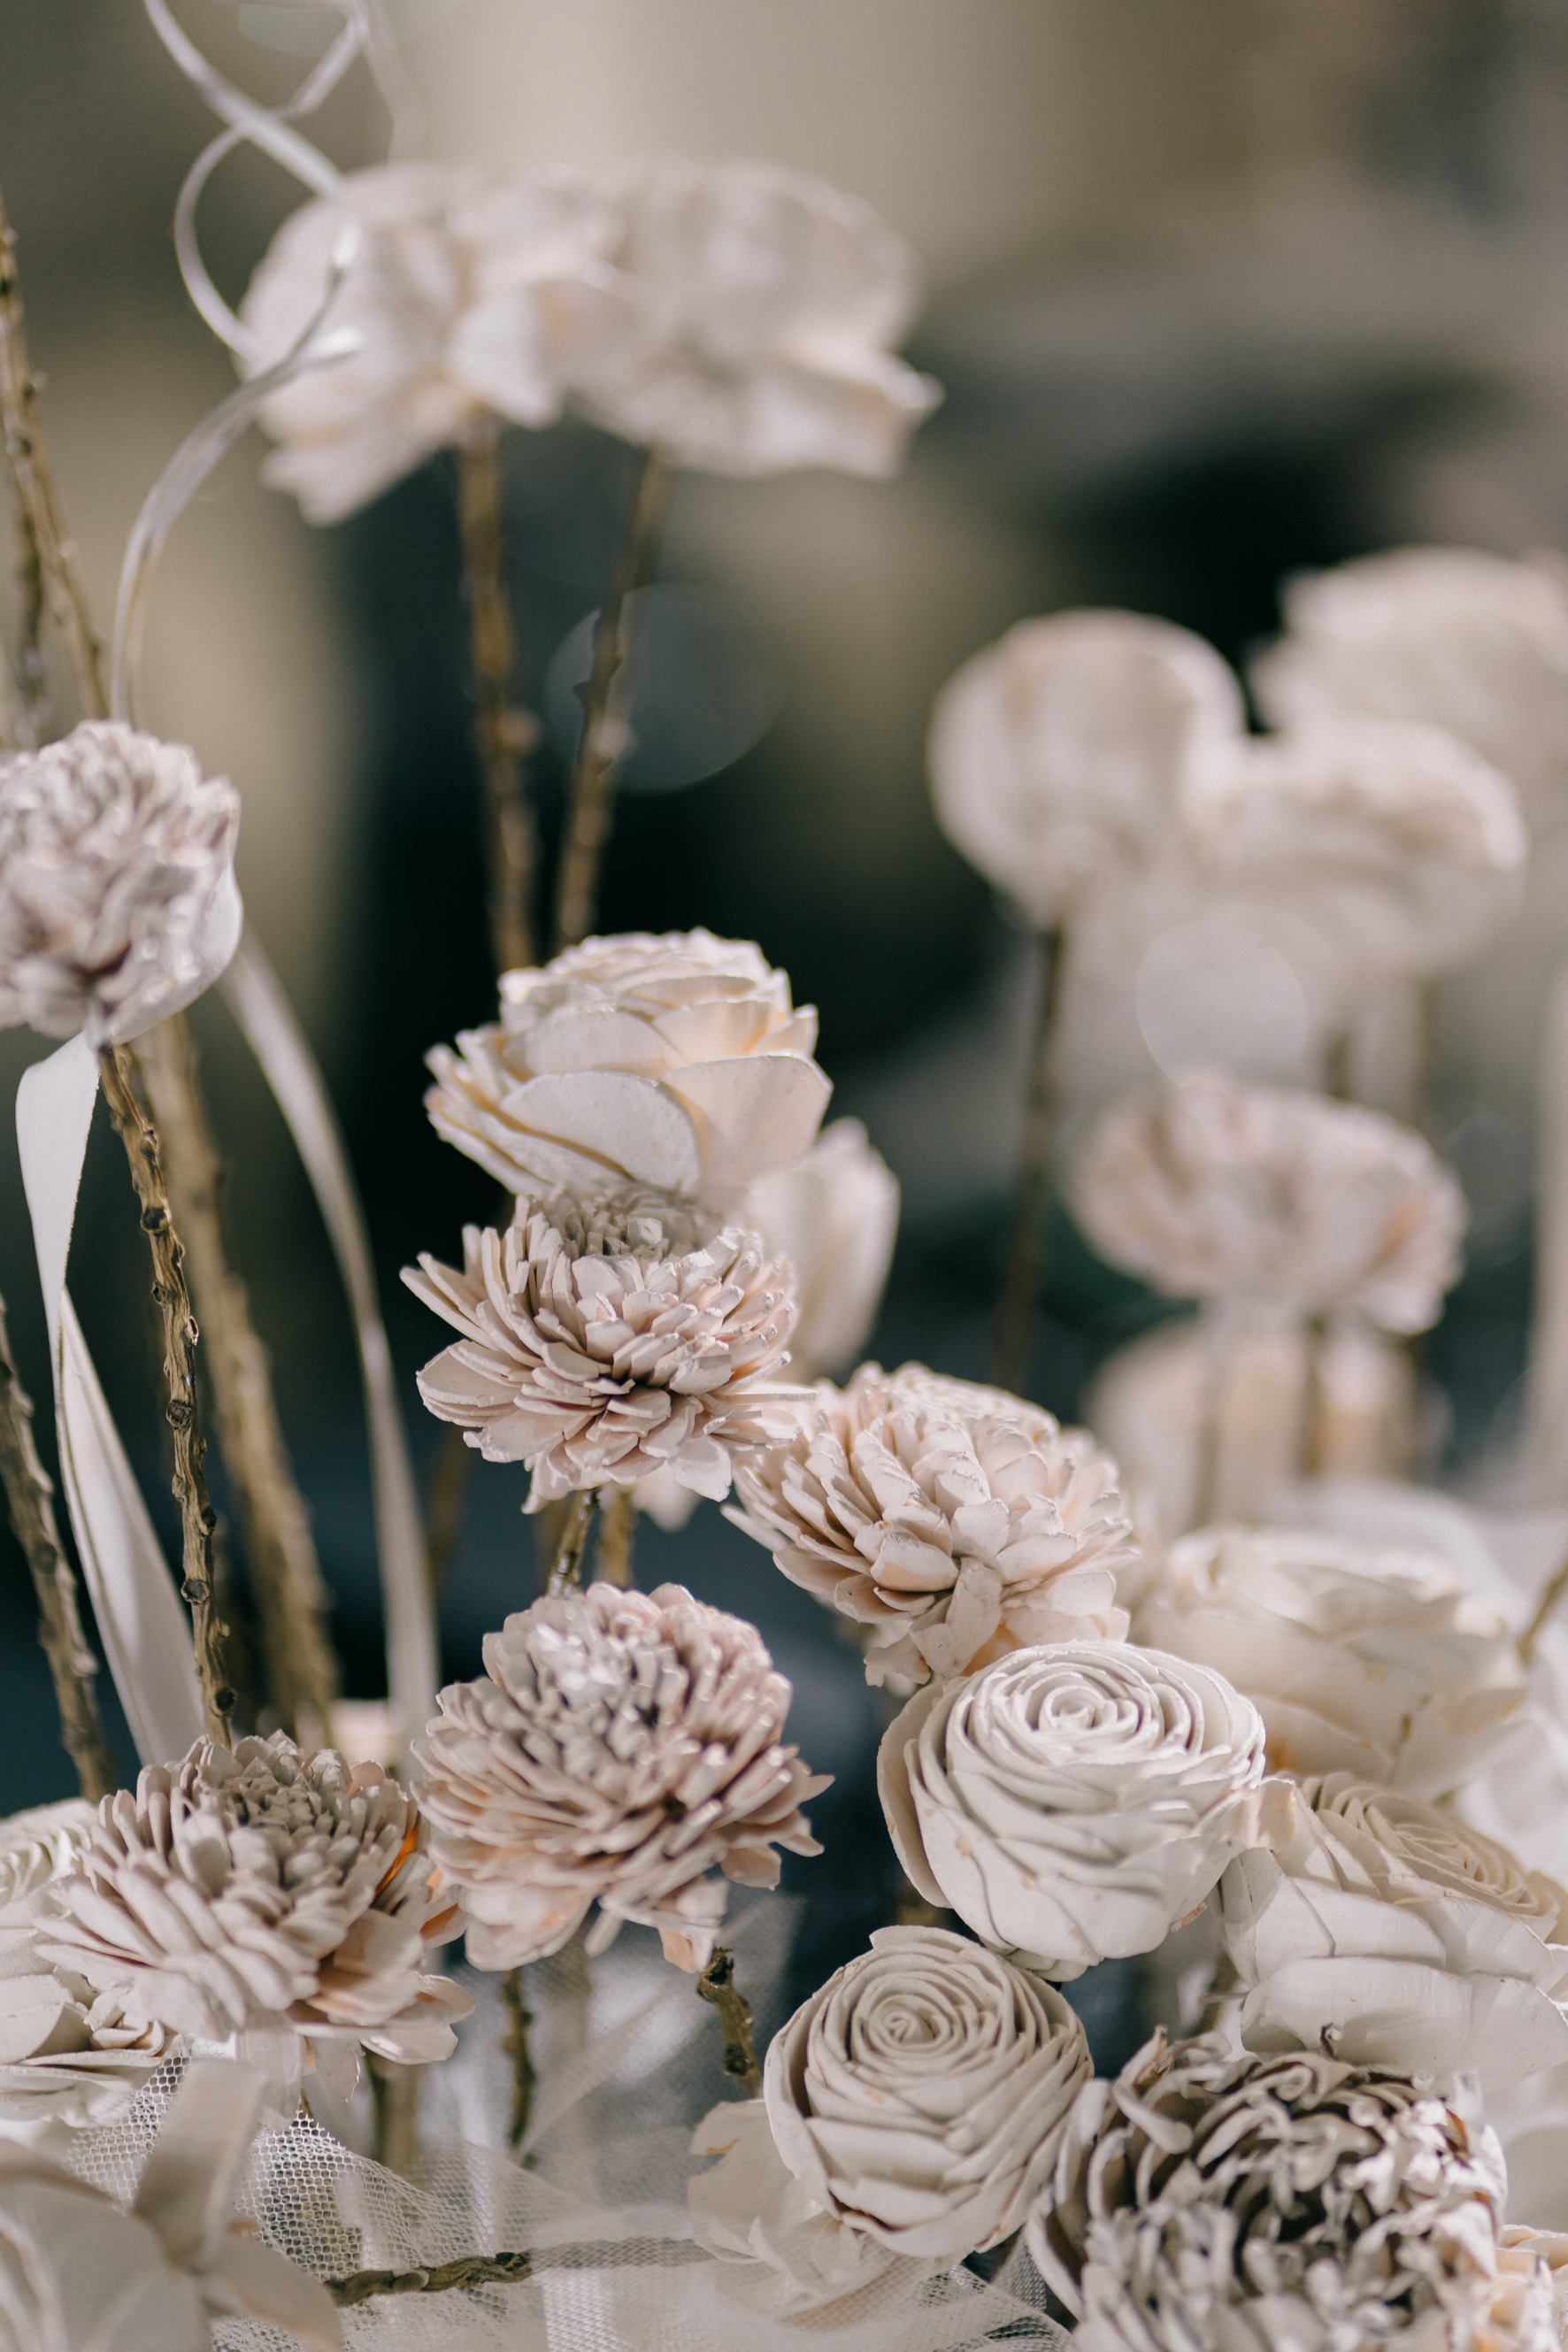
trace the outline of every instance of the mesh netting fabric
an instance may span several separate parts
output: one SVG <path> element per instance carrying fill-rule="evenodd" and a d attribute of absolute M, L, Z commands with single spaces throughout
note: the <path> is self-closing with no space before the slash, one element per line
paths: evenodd
<path fill-rule="evenodd" d="M 1040 2282 L 1020 2252 L 989 2285 L 967 2270 L 914 2284 L 879 2279 L 822 2312 L 784 2318 L 781 2283 L 760 2264 L 714 2261 L 694 2243 L 685 2198 L 691 2128 L 723 2094 L 719 2022 L 647 1931 L 629 1931 L 588 1969 L 575 1950 L 526 1971 L 531 2046 L 540 2077 L 520 2164 L 505 2151 L 513 2077 L 502 2043 L 507 2021 L 494 1979 L 463 1972 L 479 2003 L 451 2063 L 422 2070 L 418 2160 L 406 2179 L 366 2155 L 368 2100 L 308 2116 L 258 2138 L 237 2201 L 264 2241 L 323 2279 L 366 2271 L 422 2272 L 476 2252 L 529 2250 L 540 2266 L 526 2281 L 377 2296 L 342 2314 L 352 2352 L 955 2352 L 996 2337 L 1061 2352 L 1066 2337 L 1044 2314 Z M 115 2124 L 73 2134 L 64 2158 L 79 2176 L 128 2204 L 185 2061 L 168 2061 Z M 754 1904 L 735 1920 L 730 1940 L 763 2037 L 775 2020 L 794 1906 L 776 1901 Z M 217 2352 L 299 2352 L 291 2339 L 257 2323 L 219 2322 L 214 2332 Z"/>

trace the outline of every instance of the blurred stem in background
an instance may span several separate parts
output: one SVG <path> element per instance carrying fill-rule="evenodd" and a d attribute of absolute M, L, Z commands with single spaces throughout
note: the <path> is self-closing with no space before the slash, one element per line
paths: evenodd
<path fill-rule="evenodd" d="M 1042 1237 L 1050 1189 L 1050 1163 L 1056 1119 L 1051 1063 L 1062 951 L 1062 934 L 1058 929 L 1037 935 L 1039 967 L 1036 1009 L 1026 1081 L 1025 1114 L 1004 1277 L 995 1322 L 992 1377 L 997 1388 L 1021 1394 L 1027 1370 L 1029 1342 L 1042 1267 Z"/>
<path fill-rule="evenodd" d="M 458 450 L 458 487 L 464 588 L 469 616 L 470 672 L 475 745 L 482 787 L 490 937 L 497 975 L 535 963 L 533 902 L 538 861 L 537 827 L 525 761 L 539 736 L 538 721 L 531 713 L 512 707 L 510 692 L 514 657 L 513 628 L 506 580 L 501 520 L 499 422 L 489 417 Z"/>

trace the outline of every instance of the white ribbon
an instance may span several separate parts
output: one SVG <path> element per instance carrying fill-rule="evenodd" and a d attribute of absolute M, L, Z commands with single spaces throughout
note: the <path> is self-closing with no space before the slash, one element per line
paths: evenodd
<path fill-rule="evenodd" d="M 16 1111 L 19 1150 L 48 1328 L 62 1481 L 84 1576 L 108 1662 L 142 1763 L 162 1763 L 181 1757 L 203 1734 L 203 1713 L 190 1632 L 175 1587 L 101 1390 L 66 1286 L 67 1260 L 99 1078 L 97 1058 L 79 1034 L 23 1076 Z"/>

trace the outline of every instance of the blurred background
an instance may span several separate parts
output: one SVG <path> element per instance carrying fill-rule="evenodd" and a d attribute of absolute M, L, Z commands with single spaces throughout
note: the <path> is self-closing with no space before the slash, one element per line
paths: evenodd
<path fill-rule="evenodd" d="M 931 697 L 959 662 L 1021 616 L 1090 602 L 1167 615 L 1239 659 L 1274 630 L 1282 577 L 1391 543 L 1453 541 L 1512 553 L 1565 543 L 1568 504 L 1568 0 L 392 0 L 434 157 L 597 164 L 660 152 L 754 153 L 818 173 L 868 199 L 925 257 L 930 299 L 910 351 L 948 390 L 900 481 L 679 479 L 659 584 L 670 711 L 626 789 L 605 882 L 603 928 L 710 928 L 756 940 L 821 1014 L 821 1059 L 903 1184 L 900 1250 L 874 1352 L 984 1377 L 1026 1046 L 1028 944 L 935 830 L 922 745 Z M 344 526 L 316 531 L 257 480 L 263 444 L 250 434 L 179 528 L 162 568 L 150 627 L 144 718 L 243 787 L 245 899 L 324 1063 L 353 1147 L 421 1461 L 435 1446 L 411 1377 L 440 1340 L 395 1274 L 421 1248 L 452 1255 L 464 1218 L 489 1213 L 489 1180 L 435 1139 L 421 1111 L 424 1051 L 492 1012 L 449 467 L 439 461 Z M 59 485 L 103 625 L 128 527 L 163 463 L 233 375 L 182 292 L 169 232 L 175 192 L 210 123 L 131 0 L 0 0 L 0 184 L 14 224 Z M 1558 957 L 1568 846 L 1544 842 L 1524 919 L 1483 966 L 1442 993 L 1434 1066 L 1434 1138 L 1457 1162 L 1476 1211 L 1468 1276 L 1427 1349 L 1442 1475 L 1462 1478 L 1507 1436 L 1516 1408 L 1531 1279 L 1531 1086 L 1543 977 Z M 321 1232 L 278 1118 L 219 1006 L 195 1019 L 232 1178 L 231 1216 L 320 1542 L 350 1692 L 384 1689 L 366 1462 L 348 1323 Z M 631 465 L 626 447 L 573 424 L 504 445 L 523 689 L 548 726 L 538 772 L 548 833 L 571 740 L 571 645 L 607 581 Z M 796 1685 L 795 1736 L 840 1785 L 816 1810 L 829 1844 L 886 1852 L 866 1769 L 879 1724 L 855 1657 L 816 1606 L 705 1506 L 683 1537 L 641 1536 L 639 1582 L 672 1575 L 759 1622 Z M 101 1133 L 89 1157 L 72 1280 L 81 1317 L 147 1486 L 163 1497 L 143 1266 L 117 1145 Z M 1166 1309 L 1097 1265 L 1057 1220 L 1026 1388 L 1065 1415 L 1110 1348 Z M 476 1672 L 481 1633 L 533 1594 L 521 1474 L 486 1468 L 472 1481 L 464 1545 L 442 1599 L 447 1671 Z M 0 1537 L 5 1809 L 69 1790 L 21 1561 Z M 191 29 L 226 72 L 269 103 L 291 88 L 331 13 L 237 0 L 188 0 Z M 233 299 L 299 192 L 243 152 L 220 171 L 203 208 L 209 263 Z M 49 1383 L 10 1121 L 0 1137 L 0 1280 L 34 1394 Z M 855 1948 L 888 1904 L 871 1862 L 831 1916 L 811 1906 L 799 1959 L 807 1972 Z M 320 140 L 344 166 L 381 158 L 385 130 L 372 91 L 353 78 L 320 117 Z M 0 1036 L 5 1100 L 39 1041 Z"/>

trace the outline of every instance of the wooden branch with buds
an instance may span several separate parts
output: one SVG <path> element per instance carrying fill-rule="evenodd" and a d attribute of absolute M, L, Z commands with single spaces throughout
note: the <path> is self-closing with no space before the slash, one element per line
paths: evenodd
<path fill-rule="evenodd" d="M 328 2294 L 339 2307 L 353 2307 L 384 2294 L 430 2294 L 493 2284 L 517 2284 L 549 2270 L 595 2270 L 612 2267 L 679 2266 L 713 2259 L 705 2250 L 689 2240 L 634 2238 L 554 2247 L 542 2250 L 465 2255 L 445 2263 L 404 2271 L 367 2271 L 324 2282 Z"/>

